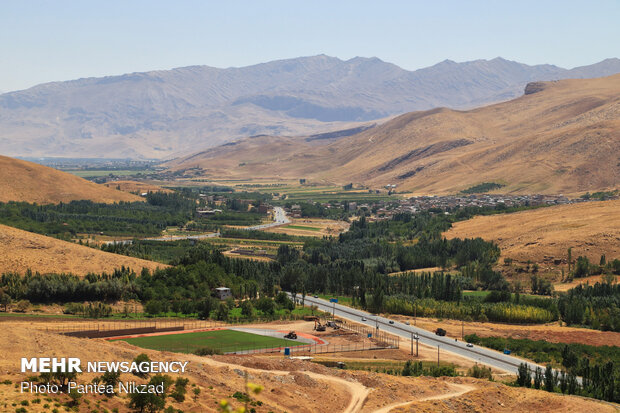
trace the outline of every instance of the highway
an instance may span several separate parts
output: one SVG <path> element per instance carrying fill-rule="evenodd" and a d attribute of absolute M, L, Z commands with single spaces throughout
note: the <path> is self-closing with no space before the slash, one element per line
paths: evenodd
<path fill-rule="evenodd" d="M 452 338 L 438 336 L 433 332 L 395 321 L 391 325 L 388 318 L 376 316 L 364 311 L 333 303 L 323 299 L 305 296 L 305 305 L 316 305 L 320 310 L 332 313 L 341 318 L 374 328 L 378 327 L 381 331 L 390 333 L 410 341 L 416 334 L 419 338 L 419 343 L 439 349 L 441 359 L 441 352 L 447 352 L 458 355 L 488 366 L 516 374 L 521 363 L 526 361 L 531 371 L 538 367 L 545 368 L 524 360 L 483 347 L 475 346 L 471 348 L 466 346 L 467 342 L 457 341 Z M 296 298 L 298 302 L 302 301 L 299 293 Z M 366 317 L 366 321 L 361 320 Z"/>

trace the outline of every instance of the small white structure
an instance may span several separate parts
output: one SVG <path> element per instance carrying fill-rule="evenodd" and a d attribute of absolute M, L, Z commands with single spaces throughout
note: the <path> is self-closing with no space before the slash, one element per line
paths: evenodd
<path fill-rule="evenodd" d="M 215 290 L 216 295 L 220 300 L 224 300 L 232 296 L 231 289 L 226 287 L 216 287 Z"/>

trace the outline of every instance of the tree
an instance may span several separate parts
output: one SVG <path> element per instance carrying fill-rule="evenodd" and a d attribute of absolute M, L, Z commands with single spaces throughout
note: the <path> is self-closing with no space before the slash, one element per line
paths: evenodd
<path fill-rule="evenodd" d="M 101 382 L 107 386 L 112 386 L 112 389 L 116 387 L 120 379 L 120 372 L 118 371 L 106 371 L 101 377 Z M 114 392 L 113 390 L 112 393 L 107 393 L 106 391 L 106 395 L 111 396 L 115 393 Z"/>
<path fill-rule="evenodd" d="M 252 318 L 254 313 L 254 307 L 251 302 L 250 300 L 246 300 L 241 303 L 241 313 L 244 317 L 248 318 Z"/>
<path fill-rule="evenodd" d="M 535 371 L 534 380 L 534 388 L 536 389 L 540 389 L 542 384 L 544 380 L 544 376 L 541 368 L 539 367 L 537 367 Z"/>
<path fill-rule="evenodd" d="M 217 308 L 216 315 L 216 319 L 221 321 L 225 321 L 228 320 L 229 314 L 229 309 L 228 305 L 224 302 L 220 302 Z"/>
<path fill-rule="evenodd" d="M 527 364 L 525 363 L 521 363 L 518 369 L 517 380 L 517 384 L 522 387 L 531 387 L 531 373 Z"/>
<path fill-rule="evenodd" d="M 159 395 L 152 393 L 148 393 L 134 392 L 129 394 L 129 398 L 130 400 L 128 406 L 130 408 L 138 411 L 141 413 L 147 412 L 149 413 L 153 413 L 157 412 L 161 410 L 165 407 L 165 399 Z"/>
<path fill-rule="evenodd" d="M 133 359 L 133 362 L 137 364 L 138 366 L 142 363 L 150 363 L 150 359 L 147 354 L 143 353 L 141 353 Z M 148 377 L 149 373 L 143 373 L 139 371 L 132 373 L 138 377 L 143 378 L 144 378 Z"/>
<path fill-rule="evenodd" d="M 6 293 L 5 293 L 3 289 L 0 289 L 0 306 L 3 306 L 4 308 L 4 312 L 7 312 L 7 308 L 8 306 L 11 302 L 11 297 Z"/>
<path fill-rule="evenodd" d="M 187 378 L 179 377 L 175 382 L 175 386 L 174 384 L 175 389 L 174 390 L 170 395 L 174 400 L 180 403 L 184 401 L 185 400 L 186 388 L 189 381 Z"/>
<path fill-rule="evenodd" d="M 401 375 L 404 376 L 412 376 L 413 373 L 412 368 L 412 362 L 411 360 L 407 360 L 403 368 Z"/>
<path fill-rule="evenodd" d="M 551 365 L 547 364 L 545 371 L 544 380 L 545 390 L 549 392 L 553 392 L 555 387 L 555 380 L 553 371 Z"/>
<path fill-rule="evenodd" d="M 560 375 L 560 381 L 559 379 L 560 389 L 562 393 L 566 393 L 568 385 L 565 371 L 562 371 Z"/>
<path fill-rule="evenodd" d="M 83 394 L 78 391 L 78 390 L 74 388 L 68 394 L 69 398 L 71 399 L 70 406 L 76 406 L 79 404 L 79 400 L 82 398 Z"/>
<path fill-rule="evenodd" d="M 576 261 L 574 272 L 574 277 L 579 278 L 588 276 L 590 272 L 590 263 L 587 257 L 583 256 L 579 256 Z"/>
<path fill-rule="evenodd" d="M 161 301 L 157 300 L 149 300 L 144 307 L 145 312 L 150 315 L 155 315 L 159 314 L 163 312 L 163 306 Z"/>
<path fill-rule="evenodd" d="M 194 389 L 193 387 L 193 397 L 194 401 L 198 401 L 197 400 L 201 392 L 201 389 L 199 387 L 195 387 Z"/>
<path fill-rule="evenodd" d="M 277 303 L 280 308 L 284 309 L 293 310 L 295 306 L 294 303 L 288 296 L 285 292 L 281 291 L 276 296 L 274 301 Z"/>
<path fill-rule="evenodd" d="M 263 312 L 265 314 L 269 315 L 273 315 L 275 311 L 275 305 L 273 300 L 267 297 L 262 297 L 257 301 L 256 306 L 256 308 Z"/>
<path fill-rule="evenodd" d="M 562 365 L 568 369 L 570 369 L 576 366 L 578 362 L 578 358 L 576 353 L 573 351 L 571 349 L 568 345 L 563 346 L 562 355 Z"/>
<path fill-rule="evenodd" d="M 217 302 L 215 299 L 211 297 L 207 297 L 198 304 L 198 316 L 199 318 L 204 320 L 209 318 L 211 313 L 215 308 L 216 310 Z"/>

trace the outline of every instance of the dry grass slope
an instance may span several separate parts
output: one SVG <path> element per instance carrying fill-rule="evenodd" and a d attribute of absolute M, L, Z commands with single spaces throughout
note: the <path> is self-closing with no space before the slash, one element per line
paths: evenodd
<path fill-rule="evenodd" d="M 605 254 L 608 259 L 620 258 L 620 200 L 612 200 L 550 207 L 516 213 L 487 216 L 479 216 L 469 220 L 455 223 L 452 229 L 445 233 L 446 238 L 464 238 L 479 237 L 496 242 L 502 250 L 502 256 L 512 258 L 519 261 L 548 262 L 554 259 L 566 259 L 568 247 L 572 247 L 573 259 L 580 255 L 586 256 L 593 262 L 598 263 L 601 255 Z"/>
<path fill-rule="evenodd" d="M 23 273 L 28 269 L 42 273 L 54 273 L 69 272 L 79 275 L 84 275 L 90 272 L 110 272 L 122 266 L 128 267 L 138 272 L 143 268 L 153 269 L 166 267 L 164 264 L 105 252 L 92 248 L 21 230 L 6 226 L 0 224 L 0 273 L 7 272 L 14 272 Z"/>
<path fill-rule="evenodd" d="M 620 166 L 617 155 L 620 151 L 620 74 L 598 79 L 539 82 L 533 92 L 511 101 L 467 111 L 458 111 L 441 108 L 428 111 L 408 113 L 367 131 L 341 139 L 329 145 L 309 148 L 302 145 L 282 147 L 282 141 L 263 142 L 261 159 L 245 168 L 223 162 L 223 157 L 239 160 L 248 154 L 245 143 L 230 147 L 219 156 L 215 150 L 175 162 L 174 169 L 211 165 L 217 165 L 219 173 L 227 173 L 242 177 L 272 177 L 321 179 L 337 183 L 358 182 L 377 187 L 390 183 L 398 185 L 399 189 L 421 194 L 439 194 L 454 193 L 482 182 L 499 182 L 507 185 L 500 191 L 514 193 L 556 193 L 572 194 L 614 188 L 620 184 Z"/>
<path fill-rule="evenodd" d="M 230 397 L 237 391 L 243 391 L 246 371 L 250 380 L 264 386 L 264 391 L 254 398 L 262 402 L 261 411 L 318 412 L 322 413 L 343 412 L 376 412 L 385 407 L 403 405 L 393 411 L 497 411 L 524 412 L 528 411 L 551 412 L 613 412 L 614 408 L 600 402 L 528 389 L 517 389 L 484 380 L 461 378 L 404 377 L 329 368 L 312 363 L 278 357 L 242 356 L 227 356 L 205 357 L 139 349 L 126 343 L 68 337 L 34 329 L 28 322 L 8 321 L 6 325 L 6 339 L 1 341 L 0 350 L 5 357 L 0 358 L 0 407 L 27 400 L 31 403 L 27 411 L 38 411 L 33 399 L 46 396 L 21 392 L 13 385 L 26 378 L 27 374 L 19 373 L 20 357 L 79 357 L 84 367 L 89 361 L 129 361 L 144 351 L 153 361 L 188 361 L 188 372 L 182 375 L 190 380 L 189 386 L 195 385 L 202 390 L 196 400 L 189 391 L 183 404 L 167 399 L 174 408 L 195 412 L 218 412 L 218 403 L 223 397 L 234 402 L 236 408 L 240 404 Z M 127 397 L 108 397 L 85 394 L 88 404 L 111 410 L 127 411 Z M 92 373 L 84 373 L 77 378 L 80 383 L 90 382 L 96 375 Z M 130 374 L 121 374 L 121 381 L 144 381 Z M 69 400 L 65 394 L 58 399 L 62 402 Z M 88 405 L 82 399 L 80 412 Z M 8 379 L 10 384 L 1 384 Z"/>
<path fill-rule="evenodd" d="M 122 201 L 141 201 L 140 197 L 93 183 L 73 175 L 58 170 L 33 163 L 0 155 L 0 202 L 21 201 L 42 204 L 69 202 L 73 200 L 91 200 L 95 202 L 111 203 Z"/>

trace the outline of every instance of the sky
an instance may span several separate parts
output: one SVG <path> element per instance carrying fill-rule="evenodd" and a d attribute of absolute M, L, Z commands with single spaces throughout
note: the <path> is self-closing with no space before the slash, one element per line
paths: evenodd
<path fill-rule="evenodd" d="M 620 57 L 620 0 L 572 1 L 529 0 L 507 1 L 413 1 L 348 1 L 344 0 L 280 1 L 212 1 L 50 0 L 46 1 L 0 0 L 0 92 L 24 89 L 43 82 L 112 75 L 195 65 L 206 65 L 224 68 L 250 65 L 273 60 L 321 54 L 347 59 L 357 56 L 376 57 L 412 71 L 448 59 L 459 62 L 500 57 L 529 64 L 549 63 L 568 68 L 595 63 L 609 57 Z"/>

